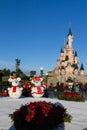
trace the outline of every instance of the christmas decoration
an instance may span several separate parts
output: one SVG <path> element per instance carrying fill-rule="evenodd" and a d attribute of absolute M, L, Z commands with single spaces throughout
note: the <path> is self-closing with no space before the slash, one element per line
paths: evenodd
<path fill-rule="evenodd" d="M 38 97 L 38 98 L 43 96 L 44 95 L 44 91 L 46 87 L 43 83 L 42 85 L 43 77 L 42 79 L 39 75 L 38 77 L 33 77 L 31 80 L 32 85 L 33 84 L 31 87 L 31 95 L 34 97 Z"/>
<path fill-rule="evenodd" d="M 23 88 L 20 88 L 19 86 L 21 79 L 22 78 L 18 77 L 17 78 L 14 76 L 9 76 L 11 77 L 7 80 L 12 83 L 12 87 L 10 88 L 8 88 L 8 92 L 9 96 L 13 98 L 17 98 L 21 97 Z"/>

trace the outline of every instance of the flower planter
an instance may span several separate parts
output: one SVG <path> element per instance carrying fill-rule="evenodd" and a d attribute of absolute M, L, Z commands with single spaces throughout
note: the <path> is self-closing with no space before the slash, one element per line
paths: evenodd
<path fill-rule="evenodd" d="M 60 100 L 65 100 L 72 101 L 76 101 L 81 102 L 79 101 L 84 102 L 85 101 L 85 97 L 83 95 L 76 92 L 65 92 L 59 95 L 59 97 Z"/>
<path fill-rule="evenodd" d="M 59 125 L 65 121 L 66 121 L 66 118 L 70 123 L 71 119 L 71 115 L 70 117 L 69 114 L 66 113 L 66 109 L 59 103 L 55 103 L 55 104 L 48 102 L 48 103 L 44 101 L 40 101 L 36 102 L 32 102 L 28 104 L 22 106 L 14 112 L 8 116 L 12 117 L 11 118 L 16 129 L 17 130 L 53 130 L 59 126 L 57 125 Z"/>

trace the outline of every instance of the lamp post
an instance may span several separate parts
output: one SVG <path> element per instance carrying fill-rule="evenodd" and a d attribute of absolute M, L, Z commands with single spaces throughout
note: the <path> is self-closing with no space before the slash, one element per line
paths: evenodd
<path fill-rule="evenodd" d="M 43 67 L 40 68 L 40 72 L 41 78 L 43 75 L 43 69 L 44 71 Z"/>

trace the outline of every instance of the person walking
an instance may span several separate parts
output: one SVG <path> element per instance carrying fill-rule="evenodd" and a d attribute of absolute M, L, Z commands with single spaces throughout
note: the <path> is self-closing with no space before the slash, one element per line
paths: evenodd
<path fill-rule="evenodd" d="M 79 93 L 79 85 L 77 83 L 75 87 L 75 92 Z"/>
<path fill-rule="evenodd" d="M 51 83 L 48 89 L 48 97 L 50 98 L 54 98 L 54 91 L 53 84 Z"/>

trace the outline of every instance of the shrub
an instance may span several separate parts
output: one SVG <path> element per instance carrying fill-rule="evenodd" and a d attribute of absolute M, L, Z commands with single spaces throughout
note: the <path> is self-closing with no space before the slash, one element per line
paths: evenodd
<path fill-rule="evenodd" d="M 80 101 L 84 102 L 85 101 L 85 97 L 83 95 L 76 92 L 65 92 L 59 95 L 59 97 L 60 100 L 65 100 L 72 101 L 76 101 L 80 102 Z"/>

